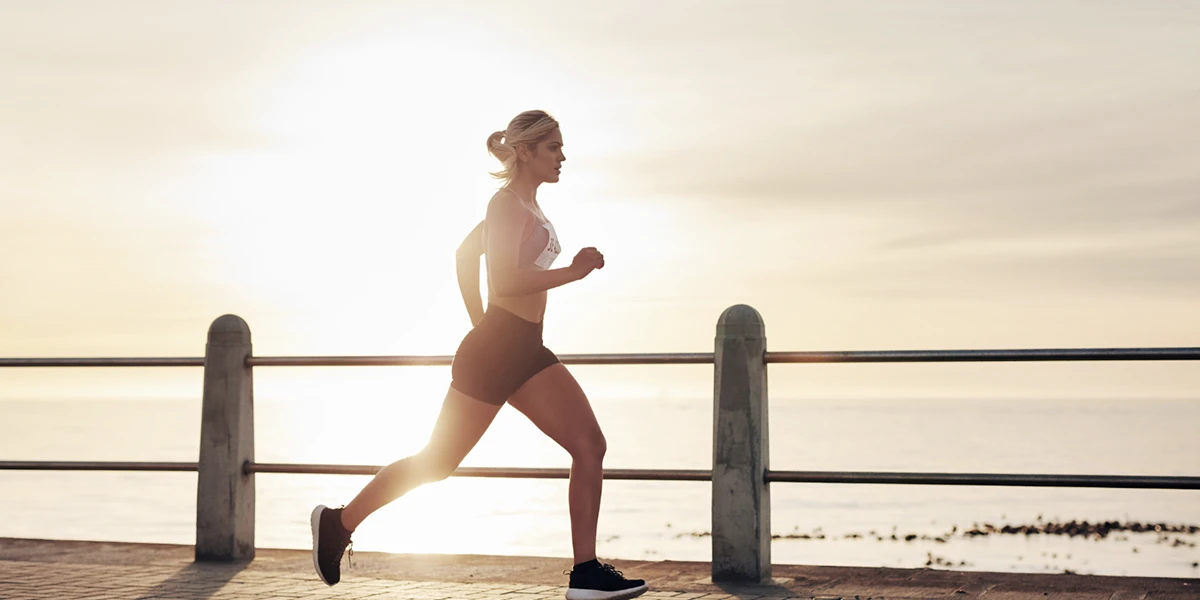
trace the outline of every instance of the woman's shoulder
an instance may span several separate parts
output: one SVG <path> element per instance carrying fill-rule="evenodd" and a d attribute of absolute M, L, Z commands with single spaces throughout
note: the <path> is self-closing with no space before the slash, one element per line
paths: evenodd
<path fill-rule="evenodd" d="M 488 203 L 487 210 L 488 218 L 497 215 L 502 215 L 508 218 L 526 217 L 533 218 L 532 213 L 528 210 L 519 196 L 514 192 L 506 188 L 501 188 L 493 194 Z"/>
<path fill-rule="evenodd" d="M 501 187 L 492 197 L 489 201 L 485 219 L 491 227 L 498 226 L 519 227 L 521 231 L 527 233 L 532 228 L 536 221 L 536 217 L 524 204 L 516 194 Z"/>
<path fill-rule="evenodd" d="M 512 191 L 507 188 L 502 187 L 495 191 L 489 200 L 488 205 L 489 212 L 495 208 L 507 208 L 510 206 L 518 207 L 522 205 L 520 198 Z"/>

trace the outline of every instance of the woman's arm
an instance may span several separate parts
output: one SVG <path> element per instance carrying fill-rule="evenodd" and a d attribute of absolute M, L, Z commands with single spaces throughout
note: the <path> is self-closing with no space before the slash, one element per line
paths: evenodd
<path fill-rule="evenodd" d="M 519 247 L 526 222 L 534 217 L 514 199 L 494 198 L 489 205 L 487 217 L 489 233 L 486 244 L 486 258 L 492 286 L 498 296 L 522 296 L 554 288 L 580 279 L 592 269 L 584 270 L 574 263 L 570 266 L 549 270 L 527 269 L 519 268 Z"/>
<path fill-rule="evenodd" d="M 484 221 L 481 221 L 463 240 L 456 252 L 456 270 L 461 294 L 473 326 L 478 324 L 484 315 L 480 286 L 480 258 L 484 251 L 483 238 Z"/>

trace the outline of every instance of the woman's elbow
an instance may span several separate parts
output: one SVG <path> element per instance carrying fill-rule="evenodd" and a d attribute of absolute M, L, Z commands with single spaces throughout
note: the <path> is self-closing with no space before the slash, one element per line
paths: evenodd
<path fill-rule="evenodd" d="M 456 267 L 458 271 L 468 271 L 473 270 L 478 271 L 480 266 L 480 258 L 482 254 L 478 252 L 476 248 L 468 245 L 462 245 L 456 251 Z"/>

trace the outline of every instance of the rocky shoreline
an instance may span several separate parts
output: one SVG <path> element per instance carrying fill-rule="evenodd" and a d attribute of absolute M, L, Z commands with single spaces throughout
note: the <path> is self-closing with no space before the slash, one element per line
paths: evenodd
<path fill-rule="evenodd" d="M 939 535 L 909 533 L 901 534 L 895 525 L 888 534 L 881 534 L 872 529 L 865 534 L 852 532 L 836 536 L 827 535 L 819 527 L 808 533 L 796 531 L 789 533 L 772 535 L 772 540 L 874 540 L 878 542 L 931 542 L 943 544 L 954 538 L 965 539 L 996 535 L 1030 536 L 1043 535 L 1090 539 L 1097 542 L 1110 539 L 1119 542 L 1130 541 L 1130 535 L 1155 534 L 1155 544 L 1168 544 L 1170 548 L 1197 548 L 1197 542 L 1189 538 L 1200 534 L 1200 525 L 1184 524 L 1108 521 L 1094 522 L 1084 521 L 1046 522 L 1039 516 L 1036 523 L 995 525 L 990 523 L 975 523 L 969 528 L 951 527 L 949 531 Z M 970 562 L 963 560 L 955 561 L 927 552 L 926 567 L 962 568 L 972 566 Z M 710 532 L 677 533 L 676 538 L 689 537 L 699 538 L 712 536 Z M 1192 569 L 1200 569 L 1200 561 L 1191 562 Z M 1059 555 L 1042 553 L 1044 557 L 1057 559 Z M 1074 573 L 1073 569 L 1063 569 L 1063 573 Z M 1138 546 L 1133 546 L 1131 552 L 1138 553 Z"/>
<path fill-rule="evenodd" d="M 827 536 L 820 527 L 809 533 L 797 532 L 771 535 L 773 540 L 815 540 L 838 539 L 846 540 L 871 539 L 878 541 L 912 542 L 917 540 L 944 543 L 953 538 L 971 538 L 993 535 L 1055 535 L 1100 540 L 1112 537 L 1119 542 L 1129 540 L 1128 536 L 1113 536 L 1117 533 L 1156 534 L 1158 543 L 1169 543 L 1173 547 L 1195 548 L 1197 543 L 1179 536 L 1192 536 L 1200 534 L 1200 525 L 1110 521 L 1096 522 L 1082 521 L 1052 522 L 1043 521 L 1040 516 L 1034 524 L 1007 524 L 999 526 L 988 523 L 975 523 L 969 528 L 961 529 L 956 525 L 944 534 L 936 535 L 910 533 L 900 534 L 895 526 L 889 534 L 881 534 L 872 529 L 865 534 L 853 532 L 837 536 Z M 690 532 L 677 534 L 677 538 L 688 537 L 709 537 L 711 532 Z"/>

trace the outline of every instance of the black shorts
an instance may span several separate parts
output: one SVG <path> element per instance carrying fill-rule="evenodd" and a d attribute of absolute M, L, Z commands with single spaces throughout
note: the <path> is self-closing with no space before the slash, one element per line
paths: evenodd
<path fill-rule="evenodd" d="M 490 404 L 501 405 L 528 380 L 547 367 L 560 362 L 557 356 L 542 344 L 542 323 L 528 321 L 494 304 L 489 304 L 482 320 L 462 340 L 454 356 L 451 367 L 452 387 L 461 393 Z"/>

